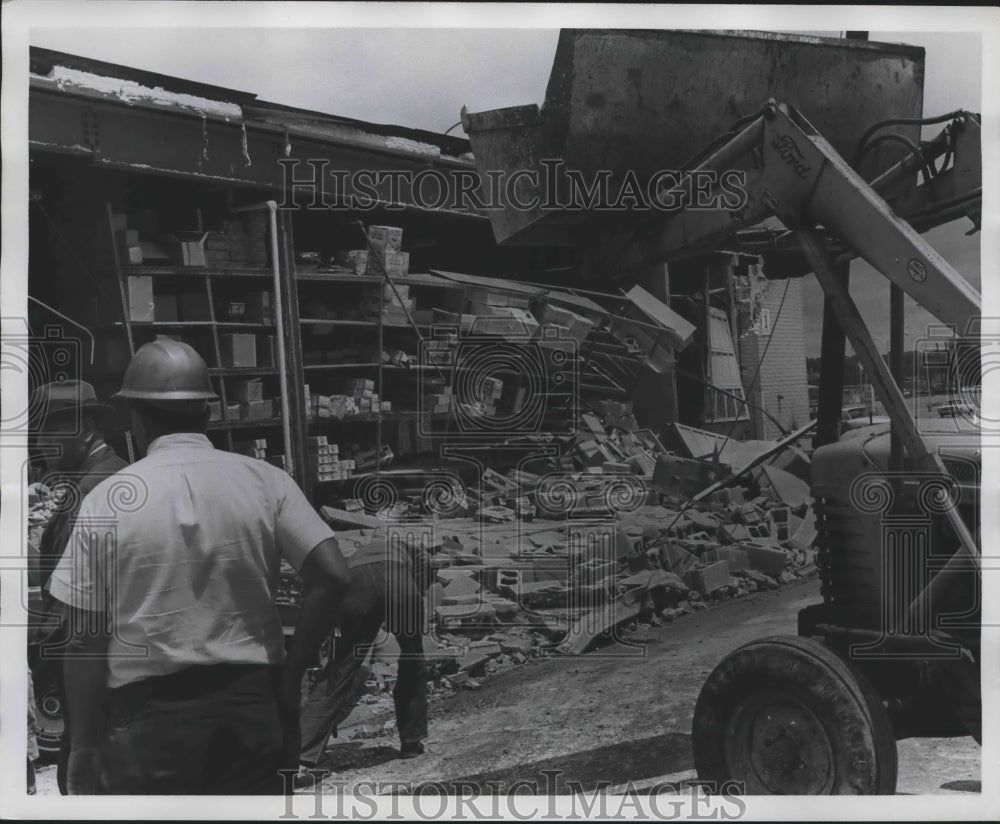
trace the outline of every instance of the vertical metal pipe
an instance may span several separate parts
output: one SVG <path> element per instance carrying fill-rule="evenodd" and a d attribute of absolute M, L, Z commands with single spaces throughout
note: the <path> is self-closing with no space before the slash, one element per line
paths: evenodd
<path fill-rule="evenodd" d="M 845 334 L 829 297 L 824 297 L 821 348 L 820 380 L 817 417 L 817 428 L 813 446 L 818 447 L 839 441 L 843 401 L 844 363 L 846 340 Z M 839 266 L 836 273 L 845 288 L 849 284 L 850 262 Z"/>
<path fill-rule="evenodd" d="M 902 387 L 904 375 L 903 363 L 905 340 L 905 325 L 904 294 L 901 288 L 892 283 L 890 287 L 890 333 L 889 366 L 890 372 L 897 386 Z M 893 422 L 891 430 L 890 462 L 889 467 L 891 471 L 901 471 L 903 467 L 903 448 L 898 426 Z"/>
<path fill-rule="evenodd" d="M 284 317 L 281 288 L 281 281 L 277 227 L 277 201 L 270 200 L 265 204 L 268 208 L 274 293 L 274 299 L 277 352 L 282 419 L 282 428 L 286 466 L 293 478 L 297 474 L 291 443 L 288 375 L 285 357 Z"/>

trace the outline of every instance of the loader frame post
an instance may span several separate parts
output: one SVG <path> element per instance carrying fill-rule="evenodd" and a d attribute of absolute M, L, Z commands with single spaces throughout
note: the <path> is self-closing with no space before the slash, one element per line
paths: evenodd
<path fill-rule="evenodd" d="M 907 407 L 906 402 L 890 371 L 881 357 L 856 305 L 836 272 L 835 266 L 823 248 L 821 236 L 814 229 L 801 229 L 797 233 L 801 247 L 840 322 L 848 340 L 870 376 L 878 398 L 882 403 L 893 426 L 898 428 L 902 444 L 916 469 L 948 475 L 940 456 L 926 445 Z M 943 507 L 945 516 L 959 541 L 959 547 L 951 561 L 937 573 L 910 605 L 909 611 L 912 616 L 947 584 L 947 577 L 943 572 L 961 565 L 980 571 L 979 552 L 974 538 L 962 520 L 955 501 L 951 506 Z"/>

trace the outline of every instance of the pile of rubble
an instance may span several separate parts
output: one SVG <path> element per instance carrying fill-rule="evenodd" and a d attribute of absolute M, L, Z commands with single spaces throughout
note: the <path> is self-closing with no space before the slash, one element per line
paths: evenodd
<path fill-rule="evenodd" d="M 335 525 L 356 527 L 337 533 L 347 555 L 378 537 L 404 542 L 418 541 L 429 554 L 436 571 L 426 602 L 431 630 L 426 643 L 438 692 L 477 688 L 484 677 L 545 655 L 582 653 L 603 642 L 628 639 L 628 630 L 663 624 L 728 599 L 779 586 L 814 573 L 812 546 L 817 535 L 807 482 L 800 475 L 808 472 L 808 458 L 798 451 L 791 458 L 766 446 L 766 460 L 751 459 L 735 471 L 718 460 L 686 457 L 667 450 L 647 433 L 603 426 L 595 417 L 552 465 L 562 467 L 560 496 L 551 487 L 552 477 L 514 469 L 504 474 L 487 469 L 476 504 L 453 519 L 392 518 L 388 509 L 379 517 L 324 508 L 324 513 Z M 378 703 L 394 682 L 395 656 L 376 653 L 364 703 Z M 607 495 L 608 485 L 630 483 L 634 491 L 624 498 Z M 563 501 L 561 513 L 553 513 L 555 499 Z"/>

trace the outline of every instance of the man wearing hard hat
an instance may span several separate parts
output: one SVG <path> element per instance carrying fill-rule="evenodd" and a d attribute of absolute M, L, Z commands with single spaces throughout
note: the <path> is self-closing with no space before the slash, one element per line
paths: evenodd
<path fill-rule="evenodd" d="M 102 482 L 83 502 L 67 551 L 52 577 L 50 592 L 71 608 L 72 657 L 64 673 L 75 732 L 68 771 L 70 794 L 281 794 L 286 788 L 279 769 L 297 769 L 299 742 L 298 708 L 303 673 L 336 622 L 335 609 L 350 577 L 332 532 L 286 473 L 265 462 L 215 449 L 206 436 L 209 400 L 215 397 L 204 361 L 190 346 L 170 339 L 141 346 L 129 365 L 119 394 L 131 407 L 131 431 L 143 458 L 129 468 L 128 478 Z M 303 603 L 293 642 L 285 656 L 281 621 L 274 600 L 282 557 L 300 573 L 304 584 Z"/>

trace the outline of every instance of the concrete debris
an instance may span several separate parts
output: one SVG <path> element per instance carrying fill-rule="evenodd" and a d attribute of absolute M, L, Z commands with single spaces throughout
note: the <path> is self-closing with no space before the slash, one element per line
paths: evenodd
<path fill-rule="evenodd" d="M 425 603 L 432 630 L 427 636 L 434 690 L 441 693 L 480 688 L 483 678 L 552 654 L 574 654 L 620 638 L 633 626 L 632 639 L 656 636 L 657 628 L 727 599 L 772 589 L 816 572 L 813 547 L 817 532 L 807 484 L 798 475 L 809 462 L 801 448 L 785 466 L 796 466 L 796 474 L 774 465 L 784 453 L 762 443 L 756 450 L 768 458 L 736 476 L 717 456 L 669 453 L 651 432 L 637 428 L 630 404 L 604 400 L 582 415 L 578 433 L 562 438 L 532 436 L 532 442 L 547 446 L 552 455 L 485 470 L 479 487 L 466 491 L 470 506 L 456 510 L 454 517 L 421 515 L 420 491 L 399 489 L 399 500 L 410 503 L 401 534 L 418 536 L 436 570 Z M 345 528 L 345 552 L 386 533 L 392 524 L 343 506 L 323 508 L 327 519 Z M 395 683 L 395 656 L 380 649 L 374 655 L 389 669 L 377 668 L 372 680 L 381 695 Z M 701 431 L 684 431 L 691 444 Z"/>

